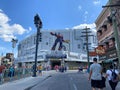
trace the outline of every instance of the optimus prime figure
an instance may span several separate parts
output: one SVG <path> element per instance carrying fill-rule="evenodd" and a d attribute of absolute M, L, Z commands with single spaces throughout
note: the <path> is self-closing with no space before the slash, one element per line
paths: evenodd
<path fill-rule="evenodd" d="M 52 48 L 51 49 L 51 50 L 55 50 L 57 43 L 59 43 L 59 47 L 58 50 L 61 50 L 63 45 L 62 43 L 64 42 L 69 43 L 69 40 L 64 40 L 62 35 L 59 33 L 58 34 L 56 33 L 50 32 L 50 34 L 56 37 L 56 39 Z"/>

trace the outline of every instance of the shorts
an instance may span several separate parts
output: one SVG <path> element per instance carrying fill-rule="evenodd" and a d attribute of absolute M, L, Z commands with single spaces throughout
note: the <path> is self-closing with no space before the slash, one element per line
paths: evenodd
<path fill-rule="evenodd" d="M 39 70 L 39 73 L 43 72 L 41 71 L 43 70 Z"/>
<path fill-rule="evenodd" d="M 103 80 L 91 80 L 91 87 L 96 88 L 101 88 L 102 89 L 103 88 L 102 81 Z"/>

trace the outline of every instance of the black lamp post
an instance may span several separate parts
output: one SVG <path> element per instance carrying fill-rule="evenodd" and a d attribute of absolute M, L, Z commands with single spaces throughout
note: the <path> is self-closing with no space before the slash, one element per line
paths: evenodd
<path fill-rule="evenodd" d="M 36 77 L 36 73 L 37 63 L 37 54 L 38 50 L 39 38 L 41 38 L 40 34 L 41 36 L 40 30 L 42 27 L 42 22 L 38 14 L 37 13 L 34 17 L 34 23 L 37 29 L 36 41 L 36 45 L 35 58 L 35 64 L 33 66 L 33 77 Z"/>
<path fill-rule="evenodd" d="M 13 65 L 14 59 L 14 48 L 16 47 L 16 43 L 19 41 L 16 39 L 12 38 L 11 43 L 12 41 L 12 46 L 13 50 L 12 51 L 13 57 L 11 58 L 12 60 L 11 61 Z"/>
<path fill-rule="evenodd" d="M 12 41 L 12 45 L 13 51 L 12 51 L 14 55 L 14 48 L 16 47 L 16 43 L 19 41 L 16 39 L 12 38 L 11 43 Z"/>

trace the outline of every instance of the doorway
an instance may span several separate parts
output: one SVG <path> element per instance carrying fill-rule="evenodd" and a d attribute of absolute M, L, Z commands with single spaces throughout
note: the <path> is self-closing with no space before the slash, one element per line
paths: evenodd
<path fill-rule="evenodd" d="M 51 61 L 51 66 L 53 70 L 55 66 L 56 65 L 60 66 L 61 65 L 61 61 L 59 60 L 60 61 L 55 60 L 57 61 Z"/>

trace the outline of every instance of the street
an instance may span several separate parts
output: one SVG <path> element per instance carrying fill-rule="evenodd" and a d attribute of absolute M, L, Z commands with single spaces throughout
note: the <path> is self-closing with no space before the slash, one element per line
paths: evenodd
<path fill-rule="evenodd" d="M 90 81 L 87 80 L 87 76 L 88 76 L 87 74 L 74 72 L 75 73 L 58 73 L 54 75 L 53 75 L 44 81 L 38 84 L 29 90 L 90 90 L 91 86 L 90 88 Z"/>
<path fill-rule="evenodd" d="M 63 73 L 59 72 L 54 71 L 56 70 L 52 70 L 50 71 L 44 71 L 42 76 L 37 75 L 37 77 L 28 77 L 18 80 L 17 80 L 0 85 L 0 90 L 91 90 L 90 83 L 90 81 L 88 81 L 88 73 L 84 72 L 83 74 L 83 72 L 79 72 L 79 74 L 77 70 L 68 70 L 68 71 Z M 106 88 L 103 90 L 111 90 L 107 80 L 106 81 Z M 120 90 L 120 82 L 119 82 L 116 88 L 116 90 Z"/>
<path fill-rule="evenodd" d="M 36 85 L 26 90 L 91 90 L 91 85 L 89 80 L 88 82 L 88 73 L 79 72 L 79 73 L 76 71 L 73 72 L 71 72 L 67 73 L 69 72 L 61 73 L 59 72 L 50 76 L 50 77 L 41 82 L 40 82 Z M 107 80 L 106 81 L 106 88 L 102 89 L 105 90 L 111 90 Z M 120 86 L 118 85 L 116 88 L 116 90 L 119 90 Z"/>

